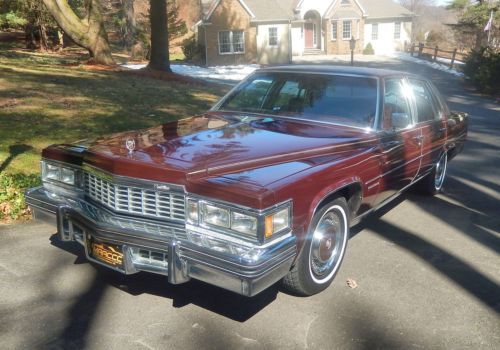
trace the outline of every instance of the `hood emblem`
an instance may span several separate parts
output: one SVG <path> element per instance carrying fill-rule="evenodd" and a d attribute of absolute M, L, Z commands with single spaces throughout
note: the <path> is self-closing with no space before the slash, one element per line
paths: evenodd
<path fill-rule="evenodd" d="M 135 140 L 133 139 L 127 139 L 125 145 L 128 150 L 129 154 L 132 154 L 134 152 L 135 148 Z"/>

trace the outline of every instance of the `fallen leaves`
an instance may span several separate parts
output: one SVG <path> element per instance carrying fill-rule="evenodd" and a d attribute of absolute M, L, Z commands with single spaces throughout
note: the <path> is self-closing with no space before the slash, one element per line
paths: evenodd
<path fill-rule="evenodd" d="M 15 98 L 12 99 L 9 99 L 5 101 L 0 100 L 0 108 L 7 108 L 14 107 L 20 104 L 22 102 Z"/>
<path fill-rule="evenodd" d="M 346 282 L 347 286 L 352 289 L 354 289 L 358 287 L 358 286 L 357 282 L 353 279 L 352 278 L 348 278 Z"/>

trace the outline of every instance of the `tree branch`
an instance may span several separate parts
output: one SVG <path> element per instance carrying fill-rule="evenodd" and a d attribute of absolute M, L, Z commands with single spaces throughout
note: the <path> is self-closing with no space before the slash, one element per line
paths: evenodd
<path fill-rule="evenodd" d="M 43 2 L 63 31 L 73 40 L 78 44 L 85 47 L 89 44 L 85 37 L 90 27 L 80 19 L 75 13 L 66 0 L 43 0 Z"/>

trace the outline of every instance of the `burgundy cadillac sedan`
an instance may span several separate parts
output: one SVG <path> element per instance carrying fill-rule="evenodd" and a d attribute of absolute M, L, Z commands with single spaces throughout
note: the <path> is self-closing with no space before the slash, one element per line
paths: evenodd
<path fill-rule="evenodd" d="M 310 295 L 323 291 L 333 280 L 345 255 L 351 226 L 413 184 L 427 194 L 439 193 L 445 179 L 447 164 L 463 147 L 467 133 L 467 114 L 451 111 L 432 83 L 418 76 L 395 71 L 327 66 L 286 66 L 258 70 L 228 93 L 207 113 L 144 130 L 131 131 L 76 143 L 53 145 L 42 151 L 42 186 L 27 191 L 26 199 L 36 218 L 56 224 L 60 240 L 80 242 L 88 260 L 125 274 L 146 271 L 166 275 L 170 283 L 178 284 L 195 278 L 247 296 L 253 296 L 280 280 L 293 294 Z"/>

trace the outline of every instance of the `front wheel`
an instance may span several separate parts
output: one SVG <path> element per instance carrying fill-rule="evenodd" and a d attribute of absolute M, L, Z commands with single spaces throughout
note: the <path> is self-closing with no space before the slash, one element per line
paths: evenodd
<path fill-rule="evenodd" d="M 307 296 L 321 292 L 330 285 L 339 269 L 344 256 L 349 235 L 349 218 L 346 201 L 343 197 L 339 197 L 323 207 L 314 214 L 307 237 L 302 250 L 295 265 L 283 280 L 283 284 L 286 289 L 291 292 L 298 295 Z"/>

